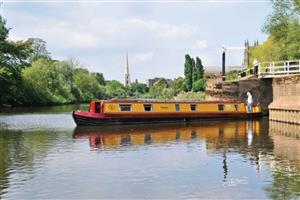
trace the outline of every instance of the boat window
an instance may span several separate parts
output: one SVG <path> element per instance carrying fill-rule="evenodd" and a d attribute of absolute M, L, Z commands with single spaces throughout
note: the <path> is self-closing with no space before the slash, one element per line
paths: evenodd
<path fill-rule="evenodd" d="M 176 111 L 180 111 L 180 105 L 179 104 L 175 104 L 175 109 Z"/>
<path fill-rule="evenodd" d="M 144 143 L 147 144 L 151 143 L 152 142 L 152 138 L 151 134 L 147 133 L 146 135 L 145 133 L 144 139 Z"/>
<path fill-rule="evenodd" d="M 152 105 L 150 104 L 144 104 L 144 110 L 147 111 L 152 111 Z"/>
<path fill-rule="evenodd" d="M 120 111 L 131 111 L 132 109 L 132 105 L 130 104 L 120 104 L 119 107 L 120 107 Z"/>
<path fill-rule="evenodd" d="M 180 131 L 178 129 L 176 132 L 176 140 L 179 140 L 180 138 Z"/>
<path fill-rule="evenodd" d="M 191 139 L 195 139 L 196 137 L 196 132 L 197 131 L 193 130 L 191 132 Z"/>
<path fill-rule="evenodd" d="M 235 107 L 235 111 L 238 111 L 238 105 L 236 104 L 233 106 Z"/>
<path fill-rule="evenodd" d="M 224 104 L 219 104 L 218 107 L 219 112 L 220 111 L 224 111 L 225 109 Z"/>
<path fill-rule="evenodd" d="M 196 111 L 197 105 L 196 104 L 192 104 L 190 105 L 191 111 Z"/>
<path fill-rule="evenodd" d="M 120 144 L 123 145 L 127 145 L 131 144 L 131 136 L 129 135 L 123 135 L 122 133 L 120 140 Z"/>
<path fill-rule="evenodd" d="M 100 113 L 101 102 L 100 104 L 100 102 L 95 102 L 95 113 Z"/>

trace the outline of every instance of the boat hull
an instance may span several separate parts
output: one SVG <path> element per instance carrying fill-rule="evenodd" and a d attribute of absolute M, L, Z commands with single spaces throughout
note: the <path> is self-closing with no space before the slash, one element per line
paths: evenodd
<path fill-rule="evenodd" d="M 239 119 L 256 118 L 262 116 L 262 114 L 257 112 L 253 113 L 233 112 L 218 112 L 212 113 L 214 112 L 204 113 L 182 113 L 174 114 L 176 113 L 156 114 L 130 114 L 126 115 L 122 114 L 110 114 L 110 115 L 76 111 L 73 111 L 73 118 L 75 122 L 78 126 L 95 126 L 104 125 L 127 124 L 150 123 L 175 122 L 173 123 L 179 122 L 183 122 L 205 120 L 214 120 L 235 119 Z"/>

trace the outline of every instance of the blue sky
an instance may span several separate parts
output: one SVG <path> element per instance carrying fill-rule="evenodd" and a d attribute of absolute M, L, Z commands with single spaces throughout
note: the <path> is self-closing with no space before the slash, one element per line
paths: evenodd
<path fill-rule="evenodd" d="M 46 41 L 52 58 L 64 60 L 72 57 L 78 59 L 89 71 L 102 72 L 106 79 L 115 79 L 123 82 L 126 50 L 128 50 L 131 79 L 137 79 L 142 82 L 149 78 L 158 76 L 169 78 L 183 76 L 184 55 L 188 53 L 193 57 L 197 56 L 202 59 L 204 66 L 221 66 L 221 46 L 242 46 L 247 38 L 252 44 L 254 40 L 264 41 L 268 36 L 261 32 L 261 28 L 265 21 L 267 15 L 273 11 L 271 1 L 224 1 L 165 1 L 161 2 L 155 1 L 140 2 L 136 1 L 116 1 L 112 2 L 88 1 L 73 2 L 53 1 L 4 1 L 3 15 L 7 20 L 7 25 L 12 28 L 10 34 L 10 39 L 17 40 L 26 39 L 30 37 L 39 37 Z M 242 65 L 242 51 L 236 50 L 227 52 L 227 65 Z"/>

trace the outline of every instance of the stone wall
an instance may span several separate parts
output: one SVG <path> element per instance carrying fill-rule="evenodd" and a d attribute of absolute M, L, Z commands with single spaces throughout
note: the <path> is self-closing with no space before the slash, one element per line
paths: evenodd
<path fill-rule="evenodd" d="M 285 77 L 279 78 L 274 78 L 272 84 L 274 97 L 273 98 L 273 102 L 269 105 L 270 117 L 271 120 L 278 121 L 300 124 L 300 78 L 299 74 L 294 76 Z"/>
<path fill-rule="evenodd" d="M 208 100 L 231 99 L 237 99 L 242 101 L 246 101 L 247 97 L 246 93 L 249 91 L 252 95 L 255 103 L 260 103 L 262 110 L 264 114 L 269 114 L 271 120 L 278 121 L 300 124 L 300 75 L 296 75 L 292 76 L 278 78 L 268 79 L 260 79 L 254 78 L 250 79 L 231 82 L 224 82 L 217 80 L 212 80 L 208 81 L 206 91 L 206 97 Z"/>
<path fill-rule="evenodd" d="M 247 97 L 246 93 L 249 92 L 252 94 L 255 104 L 259 103 L 261 106 L 264 114 L 268 114 L 268 105 L 272 102 L 273 96 L 272 83 L 272 79 L 251 79 L 249 80 L 243 80 L 231 82 L 226 82 L 216 81 L 212 80 L 208 81 L 206 89 L 206 99 L 209 100 L 232 99 L 237 99 L 246 102 Z"/>

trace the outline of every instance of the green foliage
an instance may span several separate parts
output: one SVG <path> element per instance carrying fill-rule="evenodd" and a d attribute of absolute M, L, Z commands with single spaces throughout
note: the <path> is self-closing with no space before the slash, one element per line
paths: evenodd
<path fill-rule="evenodd" d="M 106 85 L 106 82 L 104 77 L 102 73 L 95 72 L 97 73 L 92 73 L 92 75 L 96 78 L 97 82 L 101 85 Z"/>
<path fill-rule="evenodd" d="M 32 66 L 27 68 L 23 70 L 23 77 L 25 81 L 27 86 L 32 86 L 35 96 L 34 97 L 39 100 L 43 103 L 66 103 L 71 102 L 75 100 L 71 92 L 70 80 L 71 76 L 68 72 L 68 67 L 65 63 L 57 61 L 50 61 L 46 59 L 38 59 L 32 63 Z M 43 98 L 46 100 L 42 100 Z"/>
<path fill-rule="evenodd" d="M 253 62 L 255 58 L 259 60 L 260 62 L 276 60 L 284 60 L 284 56 L 282 54 L 282 45 L 278 43 L 271 37 L 269 37 L 263 44 L 256 47 L 250 49 L 250 54 L 251 56 L 250 63 L 254 63 Z"/>
<path fill-rule="evenodd" d="M 91 100 L 96 98 L 98 99 L 102 99 L 106 97 L 105 91 L 105 87 L 99 84 L 99 83 L 96 77 L 88 72 L 87 70 L 83 69 L 75 69 L 73 73 L 73 80 L 75 85 L 78 90 L 80 95 L 78 101 L 83 102 L 87 102 Z"/>
<path fill-rule="evenodd" d="M 203 78 L 204 74 L 204 70 L 201 59 L 198 57 L 196 57 L 196 62 L 194 72 L 193 74 L 196 74 L 194 75 L 195 79 L 194 77 L 193 81 L 196 81 Z"/>
<path fill-rule="evenodd" d="M 269 15 L 263 28 L 263 31 L 270 34 L 269 38 L 262 44 L 250 50 L 250 54 L 251 62 L 256 58 L 261 62 L 266 61 L 291 60 L 300 58 L 300 22 L 299 18 L 300 10 L 300 4 L 299 0 L 274 0 L 273 3 L 274 12 L 270 15 Z"/>
<path fill-rule="evenodd" d="M 232 70 L 226 73 L 226 79 L 227 81 L 238 80 L 239 78 L 239 71 L 237 70 Z"/>
<path fill-rule="evenodd" d="M 89 73 L 86 69 L 78 68 L 72 69 L 66 62 L 47 60 L 49 59 L 38 59 L 32 62 L 32 66 L 24 69 L 23 71 L 24 91 L 23 104 L 56 104 L 76 102 L 86 102 L 92 99 L 97 98 L 106 98 L 105 88 L 99 84 L 97 78 L 93 75 Z"/>
<path fill-rule="evenodd" d="M 294 20 L 289 24 L 288 29 L 288 33 L 285 44 L 286 44 L 286 50 L 287 58 L 290 59 L 299 59 L 300 57 L 300 25 L 299 20 Z"/>
<path fill-rule="evenodd" d="M 175 99 L 182 100 L 188 100 L 186 99 L 193 100 L 204 100 L 205 98 L 205 93 L 203 92 L 188 92 L 184 93 L 179 93 L 175 98 Z"/>
<path fill-rule="evenodd" d="M 107 81 L 106 86 L 106 95 L 107 93 L 108 97 L 113 98 L 122 98 L 127 97 L 127 92 L 123 84 L 118 81 L 114 80 L 110 81 Z"/>
<path fill-rule="evenodd" d="M 270 15 L 269 15 L 263 28 L 263 31 L 270 34 L 271 35 L 277 40 L 279 40 L 286 37 L 288 33 L 288 28 L 287 28 L 292 14 L 290 9 L 292 5 L 292 4 L 291 0 L 276 0 L 274 1 L 273 2 L 273 6 L 274 12 Z"/>
<path fill-rule="evenodd" d="M 193 90 L 194 92 L 205 91 L 206 84 L 206 80 L 204 79 L 201 79 L 197 80 L 197 81 L 193 83 Z"/>
<path fill-rule="evenodd" d="M 193 79 L 194 62 L 192 58 L 187 54 L 185 56 L 184 73 L 185 76 L 187 89 L 190 91 L 192 89 Z"/>
<path fill-rule="evenodd" d="M 206 81 L 202 78 L 204 78 L 204 67 L 203 67 L 201 59 L 198 57 L 196 57 L 196 61 L 192 58 L 187 54 L 185 56 L 185 67 L 184 69 L 185 79 L 182 85 L 183 88 L 180 89 L 182 89 L 185 91 L 192 91 L 190 90 L 197 91 L 204 91 L 205 89 L 205 85 Z"/>
<path fill-rule="evenodd" d="M 50 54 L 47 49 L 46 46 L 46 41 L 43 40 L 39 38 L 29 38 L 28 41 L 31 45 L 31 49 L 32 51 L 29 57 L 30 62 L 31 62 L 40 58 L 50 59 Z"/>
<path fill-rule="evenodd" d="M 175 79 L 173 83 L 173 87 L 175 91 L 176 95 L 177 94 L 181 92 L 186 91 L 187 89 L 185 86 L 185 82 L 184 78 L 180 77 L 179 77 Z"/>
<path fill-rule="evenodd" d="M 21 41 L 15 42 L 7 40 L 10 28 L 9 30 L 6 26 L 6 22 L 0 15 L 0 86 L 1 84 L 0 91 L 0 104 L 12 104 L 10 103 L 18 104 L 21 95 L 21 91 L 19 89 L 22 85 L 21 69 L 28 65 L 27 59 L 31 51 L 30 47 L 30 43 L 27 41 Z"/>
<path fill-rule="evenodd" d="M 1 15 L 0 18 L 0 41 L 4 41 L 7 40 L 9 33 L 9 31 L 10 29 L 6 27 L 6 20 L 3 19 Z"/>
<path fill-rule="evenodd" d="M 149 89 L 146 84 L 139 83 L 135 82 L 137 83 L 132 83 L 126 88 L 127 90 L 128 95 L 132 97 L 137 97 L 135 98 L 142 97 L 147 93 L 148 93 Z"/>

